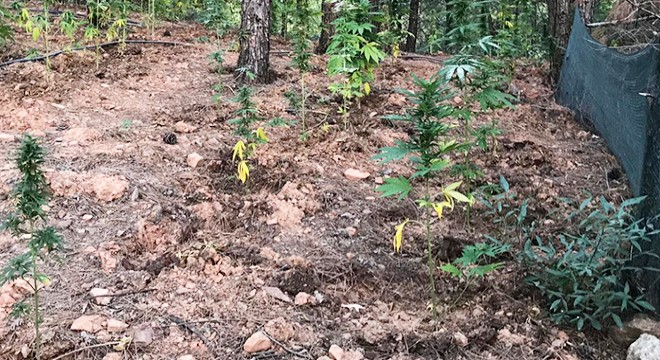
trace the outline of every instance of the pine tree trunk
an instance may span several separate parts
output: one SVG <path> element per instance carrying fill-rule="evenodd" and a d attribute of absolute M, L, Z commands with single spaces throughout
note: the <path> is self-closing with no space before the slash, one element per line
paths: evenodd
<path fill-rule="evenodd" d="M 322 28 L 317 47 L 316 46 L 315 52 L 318 54 L 325 54 L 329 44 L 330 40 L 334 33 L 334 25 L 331 23 L 336 19 L 336 15 L 334 12 L 332 3 L 322 0 Z"/>
<path fill-rule="evenodd" d="M 592 21 L 595 0 L 547 0 L 549 27 L 549 34 L 551 38 L 550 52 L 551 56 L 550 67 L 550 76 L 553 83 L 558 79 L 569 38 L 571 30 L 575 6 L 579 7 L 581 15 L 586 24 Z"/>
<path fill-rule="evenodd" d="M 238 71 L 237 76 L 241 81 L 248 81 L 245 71 L 241 71 L 242 68 L 252 72 L 255 76 L 254 82 L 264 83 L 268 82 L 269 68 L 270 35 L 269 32 L 271 0 L 242 0 L 242 15 L 239 40 L 240 46 L 240 52 L 237 67 Z"/>
<path fill-rule="evenodd" d="M 408 32 L 409 32 L 405 46 L 405 51 L 410 52 L 415 52 L 416 50 L 418 32 L 419 20 L 419 16 L 420 0 L 410 0 L 409 17 Z"/>

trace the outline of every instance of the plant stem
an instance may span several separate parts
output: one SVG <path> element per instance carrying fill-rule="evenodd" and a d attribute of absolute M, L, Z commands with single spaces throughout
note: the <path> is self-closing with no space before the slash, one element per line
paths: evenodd
<path fill-rule="evenodd" d="M 302 98 L 301 103 L 301 118 L 303 134 L 306 132 L 306 103 L 305 82 L 305 76 L 304 71 L 301 75 L 301 94 Z"/>
<path fill-rule="evenodd" d="M 434 276 L 435 270 L 435 263 L 433 255 L 433 245 L 431 235 L 431 218 L 430 209 L 427 207 L 425 207 L 425 217 L 424 221 L 425 227 L 425 233 L 427 242 L 428 262 L 429 277 L 430 285 L 432 308 L 434 318 L 438 318 L 437 303 L 438 305 L 437 296 Z M 424 185 L 425 189 L 425 200 L 427 203 L 430 199 L 429 180 L 426 176 Z"/>
<path fill-rule="evenodd" d="M 471 283 L 473 282 L 473 277 L 468 276 L 468 277 L 466 280 L 466 284 L 459 295 L 455 298 L 455 300 L 451 303 L 450 308 L 453 308 L 458 302 L 462 297 Z"/>
<path fill-rule="evenodd" d="M 30 252 L 32 263 L 32 273 L 34 293 L 34 314 L 35 336 L 35 342 L 34 346 L 35 358 L 36 360 L 40 360 L 40 347 L 41 343 L 40 328 L 39 298 L 39 292 L 37 274 L 37 253 L 38 249 L 31 248 Z M 34 222 L 32 219 L 29 226 L 30 230 L 30 234 L 34 236 L 35 231 L 34 228 Z"/>

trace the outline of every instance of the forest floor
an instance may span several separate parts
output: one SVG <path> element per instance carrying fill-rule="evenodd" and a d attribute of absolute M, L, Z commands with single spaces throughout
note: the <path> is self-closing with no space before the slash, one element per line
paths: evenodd
<path fill-rule="evenodd" d="M 427 309 L 429 295 L 424 242 L 420 232 L 410 228 L 401 255 L 392 252 L 393 227 L 404 219 L 418 216 L 415 203 L 380 198 L 374 189 L 383 176 L 410 173 L 405 163 L 382 165 L 372 160 L 378 149 L 406 136 L 406 127 L 380 120 L 383 115 L 400 113 L 407 102 L 394 88 L 413 88 L 409 73 L 428 78 L 441 67 L 434 59 L 387 59 L 378 71 L 372 95 L 351 112 L 349 125 L 345 126 L 328 91 L 324 57 L 313 58 L 316 68 L 306 79 L 312 92 L 308 122 L 311 134 L 305 143 L 299 140 L 300 126 L 268 129 L 270 142 L 260 148 L 250 184 L 244 188 L 236 179 L 230 157 L 235 138 L 227 121 L 237 106 L 230 100 L 238 87 L 229 72 L 223 75 L 224 99 L 214 104 L 212 86 L 219 79 L 208 57 L 216 45 L 195 40 L 211 35 L 199 25 L 163 23 L 157 30 L 156 39 L 187 42 L 192 46 L 128 45 L 125 51 L 110 47 L 102 51 L 97 65 L 94 52 L 78 52 L 54 57 L 49 74 L 42 63 L 32 62 L 0 67 L 0 213 L 9 210 L 9 192 L 18 175 L 12 161 L 17 138 L 24 130 L 40 136 L 48 151 L 46 171 L 54 195 L 48 207 L 49 219 L 63 235 L 67 250 L 42 266 L 53 282 L 43 289 L 43 359 L 52 359 L 78 349 L 65 359 L 314 359 L 326 355 L 333 344 L 347 351 L 343 359 L 621 359 L 624 351 L 599 334 L 560 329 L 543 317 L 543 304 L 537 293 L 524 283 L 524 274 L 513 259 L 504 259 L 506 266 L 471 285 L 456 306 L 444 308 L 438 320 Z M 552 231 L 554 211 L 562 208 L 560 197 L 578 198 L 585 191 L 617 201 L 629 193 L 624 179 L 608 179 L 607 173 L 618 167 L 602 140 L 586 132 L 552 99 L 543 68 L 519 63 L 513 81 L 523 99 L 514 110 L 506 109 L 479 115 L 476 124 L 497 120 L 503 130 L 496 153 L 474 152 L 474 160 L 485 172 L 483 183 L 498 183 L 502 174 L 521 199 L 530 198 L 530 214 Z M 474 207 L 471 228 L 464 226 L 465 214 L 456 210 L 434 225 L 438 261 L 454 260 L 464 247 L 498 231 L 483 207 Z M 24 283 L 5 284 L 0 291 L 0 359 L 24 358 L 34 338 L 32 323 L 7 318 L 12 304 L 28 295 Z M 274 82 L 255 87 L 255 100 L 263 118 L 293 118 L 283 92 L 298 87 L 299 76 L 287 56 L 273 55 Z M 245 339 L 263 328 L 281 343 L 258 355 L 243 352 Z M 443 303 L 452 303 L 465 285 L 438 272 L 438 293 Z M 24 250 L 24 242 L 0 233 L 0 266 Z M 4 58 L 20 57 L 35 45 L 20 35 Z M 128 334 L 134 341 L 121 355 L 112 346 Z M 366 179 L 347 179 L 347 168 L 369 173 Z M 91 298 L 90 289 L 108 289 L 115 296 Z M 192 152 L 205 158 L 193 168 L 187 160 Z M 170 131 L 177 135 L 177 144 L 166 144 L 162 138 Z M 154 38 L 143 29 L 137 29 L 130 38 Z M 234 66 L 238 55 L 228 51 L 226 64 Z M 286 43 L 274 41 L 273 51 L 286 50 Z M 233 48 L 229 39 L 221 46 Z"/>

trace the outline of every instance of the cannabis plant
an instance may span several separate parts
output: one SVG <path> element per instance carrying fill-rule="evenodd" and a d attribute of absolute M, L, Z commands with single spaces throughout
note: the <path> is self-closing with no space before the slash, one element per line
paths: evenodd
<path fill-rule="evenodd" d="M 18 19 L 18 23 L 27 33 L 31 35 L 32 39 L 36 42 L 41 39 L 44 43 L 44 50 L 47 56 L 50 51 L 50 39 L 52 27 L 49 11 L 48 2 L 44 2 L 43 6 L 44 8 L 43 13 L 32 16 L 27 8 L 23 8 Z M 50 57 L 46 56 L 45 61 L 47 73 L 47 80 L 48 78 L 48 73 L 51 68 Z"/>
<path fill-rule="evenodd" d="M 258 145 L 268 142 L 268 138 L 262 126 L 253 130 L 254 124 L 261 120 L 258 113 L 256 106 L 251 99 L 252 93 L 250 87 L 246 85 L 240 88 L 235 99 L 235 100 L 241 107 L 234 112 L 235 118 L 228 122 L 235 126 L 235 134 L 241 138 L 235 145 L 233 149 L 232 162 L 238 161 L 237 168 L 237 177 L 243 184 L 248 180 L 250 173 L 249 162 L 253 157 Z"/>
<path fill-rule="evenodd" d="M 465 285 L 450 307 L 458 303 L 465 292 L 476 279 L 481 278 L 494 271 L 502 267 L 505 264 L 501 262 L 491 262 L 511 249 L 511 244 L 481 243 L 477 243 L 473 245 L 468 245 L 463 248 L 462 256 L 458 258 L 452 263 L 448 263 L 441 266 L 440 269 L 456 278 L 464 280 Z"/>
<path fill-rule="evenodd" d="M 27 252 L 10 260 L 0 274 L 0 285 L 20 279 L 25 279 L 34 292 L 32 309 L 28 308 L 26 303 L 21 303 L 14 309 L 31 313 L 35 328 L 34 354 L 36 359 L 40 359 L 40 347 L 41 343 L 40 330 L 41 321 L 39 296 L 40 292 L 40 284 L 45 285 L 49 283 L 48 277 L 39 271 L 39 262 L 46 254 L 61 248 L 61 238 L 52 227 L 47 226 L 46 215 L 44 209 L 49 197 L 48 187 L 41 167 L 44 161 L 44 149 L 31 137 L 27 134 L 23 139 L 15 161 L 18 169 L 23 176 L 15 186 L 12 195 L 13 212 L 9 214 L 3 225 L 3 229 L 7 229 L 18 239 L 29 238 Z"/>
<path fill-rule="evenodd" d="M 212 98 L 214 102 L 219 102 L 222 97 L 223 89 L 222 77 L 222 73 L 224 69 L 224 63 L 225 61 L 224 56 L 224 52 L 220 49 L 219 49 L 213 53 L 208 57 L 214 61 L 217 67 L 216 71 L 218 76 L 218 82 L 212 86 L 212 89 L 216 91 Z"/>
<path fill-rule="evenodd" d="M 643 271 L 634 265 L 634 259 L 647 255 L 657 257 L 644 251 L 651 239 L 659 233 L 651 224 L 658 219 L 644 220 L 635 220 L 632 213 L 635 207 L 642 202 L 645 198 L 636 198 L 625 201 L 618 207 L 601 197 L 596 201 L 591 198 L 585 199 L 567 220 L 578 221 L 576 230 L 546 237 L 536 236 L 525 243 L 523 258 L 529 269 L 529 276 L 526 281 L 539 289 L 547 301 L 551 319 L 560 324 L 573 324 L 579 331 L 586 325 L 598 330 L 612 323 L 622 327 L 621 315 L 629 311 L 655 310 L 624 276 L 624 272 Z M 643 270 L 659 271 L 646 268 Z"/>
<path fill-rule="evenodd" d="M 400 141 L 393 147 L 382 148 L 380 154 L 374 158 L 387 162 L 407 158 L 412 162 L 415 172 L 409 177 L 388 178 L 376 189 L 384 196 L 397 196 L 401 200 L 407 198 L 416 184 L 421 185 L 421 196 L 416 201 L 423 214 L 423 221 L 406 220 L 396 227 L 393 244 L 396 252 L 400 251 L 402 244 L 404 227 L 411 221 L 424 227 L 427 244 L 428 265 L 433 311 L 437 314 L 437 297 L 435 285 L 435 260 L 433 254 L 433 237 L 431 233 L 433 213 L 441 220 L 445 209 L 453 209 L 456 202 L 471 203 L 471 199 L 458 191 L 461 182 L 455 182 L 434 193 L 431 188 L 433 179 L 450 166 L 449 154 L 459 146 L 456 140 L 449 138 L 449 132 L 452 127 L 447 120 L 453 115 L 454 109 L 442 103 L 450 98 L 447 87 L 440 77 L 434 76 L 429 80 L 423 80 L 413 75 L 413 81 L 419 90 L 416 92 L 402 91 L 415 106 L 407 109 L 404 115 L 387 116 L 387 119 L 406 122 L 412 125 L 413 132 L 407 141 Z"/>
<path fill-rule="evenodd" d="M 294 55 L 292 59 L 292 64 L 294 68 L 298 69 L 300 76 L 301 91 L 300 98 L 300 118 L 302 126 L 302 133 L 301 138 L 304 139 L 307 137 L 306 128 L 306 102 L 309 96 L 305 84 L 305 76 L 310 69 L 310 60 L 312 55 L 311 48 L 310 34 L 309 29 L 312 16 L 308 3 L 305 1 L 298 8 L 295 13 L 295 33 L 293 39 L 293 51 Z"/>
<path fill-rule="evenodd" d="M 13 38 L 13 30 L 9 24 L 11 19 L 11 15 L 9 11 L 4 7 L 0 4 L 0 48 L 4 47 L 5 44 Z"/>
<path fill-rule="evenodd" d="M 328 47 L 327 52 L 330 56 L 327 66 L 329 75 L 339 75 L 343 77 L 341 81 L 330 86 L 330 90 L 334 93 L 342 94 L 343 103 L 339 110 L 346 120 L 348 115 L 348 108 L 354 98 L 360 98 L 371 93 L 371 85 L 374 80 L 374 70 L 385 57 L 378 40 L 375 23 L 377 22 L 379 14 L 371 11 L 371 3 L 367 0 L 350 0 L 342 3 L 339 17 L 334 21 L 335 32 Z"/>

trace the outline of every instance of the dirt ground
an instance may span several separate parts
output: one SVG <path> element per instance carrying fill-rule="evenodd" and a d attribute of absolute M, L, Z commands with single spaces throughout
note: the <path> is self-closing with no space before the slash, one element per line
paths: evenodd
<path fill-rule="evenodd" d="M 404 218 L 418 216 L 414 203 L 379 198 L 375 190 L 377 178 L 406 173 L 406 164 L 381 165 L 371 159 L 382 148 L 405 136 L 405 127 L 380 120 L 381 115 L 400 113 L 406 100 L 392 89 L 411 86 L 409 72 L 425 78 L 439 70 L 439 63 L 428 59 L 387 60 L 378 71 L 372 95 L 351 113 L 350 126 L 344 126 L 328 89 L 323 57 L 314 58 L 316 69 L 306 80 L 311 89 L 310 139 L 299 141 L 300 126 L 269 129 L 270 143 L 260 148 L 250 185 L 243 188 L 234 176 L 230 149 L 236 140 L 227 122 L 236 106 L 231 100 L 238 87 L 229 71 L 223 76 L 224 96 L 218 104 L 212 102 L 217 75 L 208 57 L 216 45 L 195 40 L 210 35 L 198 25 L 160 24 L 156 38 L 193 44 L 188 46 L 128 45 L 125 52 L 113 47 L 102 51 L 97 67 L 94 53 L 75 52 L 54 58 L 49 74 L 41 62 L 0 67 L 0 213 L 9 209 L 8 194 L 18 175 L 11 160 L 17 144 L 13 137 L 25 131 L 41 136 L 48 151 L 46 170 L 54 195 L 48 208 L 50 219 L 64 237 L 67 250 L 42 266 L 53 282 L 43 289 L 44 359 L 53 359 L 78 349 L 66 359 L 315 359 L 327 354 L 332 344 L 351 352 L 344 358 L 389 359 L 622 359 L 622 350 L 601 335 L 558 328 L 543 317 L 543 302 L 523 281 L 524 275 L 514 261 L 472 286 L 457 305 L 434 320 L 429 310 L 424 240 L 411 228 L 400 255 L 392 252 L 393 227 Z M 541 221 L 560 205 L 559 196 L 577 197 L 585 190 L 618 201 L 629 192 L 624 181 L 606 176 L 618 165 L 600 139 L 586 132 L 553 102 L 543 68 L 519 63 L 514 81 L 523 101 L 513 110 L 499 110 L 478 117 L 477 124 L 497 119 L 503 132 L 497 154 L 475 152 L 476 163 L 484 169 L 486 182 L 497 183 L 501 173 L 515 191 L 531 200 L 531 213 Z M 481 241 L 493 228 L 482 207 L 474 208 L 472 228 L 465 229 L 463 213 L 455 211 L 434 226 L 439 261 L 451 261 L 459 255 L 463 245 Z M 28 294 L 21 282 L 4 285 L 0 291 L 0 359 L 24 359 L 34 338 L 31 322 L 7 319 L 11 305 Z M 272 56 L 274 83 L 256 87 L 254 99 L 266 120 L 277 116 L 293 119 L 283 92 L 298 86 L 299 76 L 282 53 Z M 242 352 L 245 339 L 263 328 L 280 343 L 269 350 L 255 355 Z M 5 233 L 0 234 L 0 266 L 24 250 L 24 244 Z M 437 278 L 440 299 L 449 304 L 464 286 L 439 272 Z M 3 58 L 21 55 L 33 45 L 21 36 Z M 349 180 L 343 173 L 351 167 L 371 174 L 364 180 Z M 120 354 L 112 347 L 128 334 L 134 341 Z M 91 298 L 90 289 L 107 289 L 115 296 Z M 194 152 L 205 158 L 195 167 L 189 166 L 188 157 Z M 175 133 L 178 143 L 170 145 L 162 140 L 167 133 Z M 228 68 L 236 65 L 237 53 L 226 54 Z M 130 38 L 152 38 L 142 28 Z M 273 50 L 286 50 L 285 42 L 274 41 Z M 224 49 L 235 47 L 230 40 L 222 40 Z"/>

